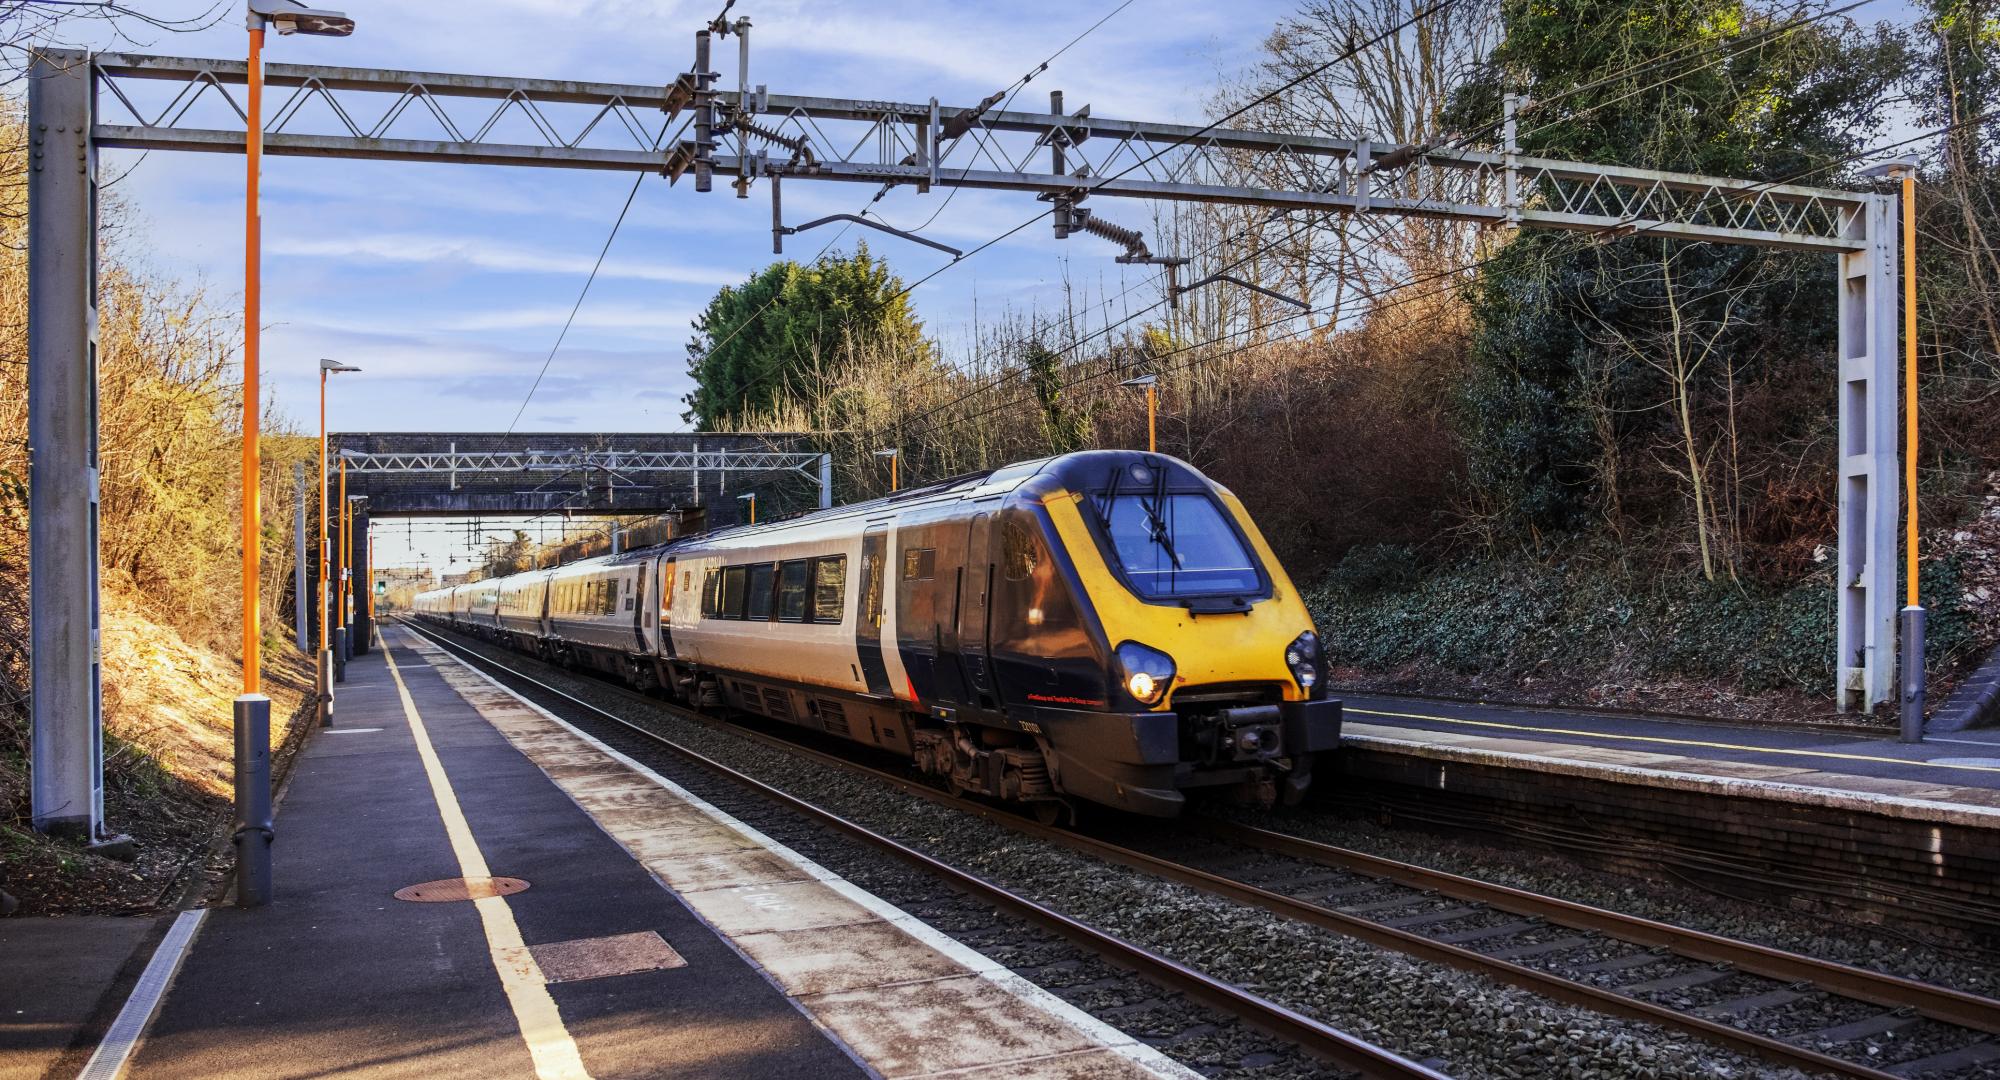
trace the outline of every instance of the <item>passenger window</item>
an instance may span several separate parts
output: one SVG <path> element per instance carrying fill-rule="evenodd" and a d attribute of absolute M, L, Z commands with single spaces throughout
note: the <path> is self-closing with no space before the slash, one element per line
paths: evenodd
<path fill-rule="evenodd" d="M 803 560 L 784 562 L 779 569 L 778 600 L 777 607 L 780 621 L 801 622 L 806 617 L 809 588 L 810 562 Z"/>
<path fill-rule="evenodd" d="M 774 566 L 768 563 L 749 567 L 748 584 L 747 618 L 754 621 L 767 621 L 771 618 L 773 601 Z"/>
<path fill-rule="evenodd" d="M 814 564 L 813 609 L 812 618 L 814 622 L 837 623 L 842 620 L 844 606 L 845 556 L 835 556 L 816 560 Z"/>
<path fill-rule="evenodd" d="M 744 566 L 726 568 L 723 572 L 722 599 L 720 613 L 722 617 L 732 619 L 744 619 L 749 568 Z"/>
<path fill-rule="evenodd" d="M 712 618 L 718 616 L 721 585 L 721 571 L 711 570 L 706 572 L 703 590 L 701 612 L 703 616 Z"/>
<path fill-rule="evenodd" d="M 907 549 L 903 554 L 903 580 L 931 580 L 935 573 L 935 548 Z"/>
<path fill-rule="evenodd" d="M 1038 540 L 1023 522 L 1010 515 L 1005 521 L 1002 532 L 1002 566 L 1006 581 L 1024 581 L 1033 575 L 1039 562 L 1040 554 Z"/>

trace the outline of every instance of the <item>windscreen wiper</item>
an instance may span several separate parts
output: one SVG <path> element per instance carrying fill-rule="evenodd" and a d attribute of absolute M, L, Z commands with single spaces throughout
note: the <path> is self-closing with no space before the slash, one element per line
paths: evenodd
<path fill-rule="evenodd" d="M 1166 472 L 1162 469 L 1155 469 L 1156 479 L 1153 492 L 1153 501 L 1149 502 L 1141 496 L 1141 504 L 1148 517 L 1151 530 L 1151 540 L 1167 554 L 1175 570 L 1183 569 L 1182 564 L 1171 538 L 1170 531 L 1162 515 L 1166 493 Z"/>

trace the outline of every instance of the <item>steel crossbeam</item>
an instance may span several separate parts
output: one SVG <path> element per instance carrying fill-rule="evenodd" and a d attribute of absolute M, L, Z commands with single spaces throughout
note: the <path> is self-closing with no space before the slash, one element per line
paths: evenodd
<path fill-rule="evenodd" d="M 818 481 L 825 454 L 727 450 L 669 451 L 597 451 L 572 449 L 489 452 L 394 452 L 372 453 L 345 451 L 341 455 L 351 475 L 441 473 L 456 474 L 493 474 L 600 470 L 616 474 L 659 472 L 765 472 L 792 471 Z"/>
<path fill-rule="evenodd" d="M 1436 149 L 1313 134 L 1227 129 L 1024 111 L 978 113 L 958 137 L 946 137 L 952 120 L 977 111 L 926 103 L 715 91 L 718 111 L 812 150 L 806 159 L 763 151 L 702 155 L 714 172 L 741 176 L 1018 191 L 1053 196 L 1096 196 L 1239 204 L 1334 213 L 1425 217 L 1572 230 L 1632 230 L 1660 236 L 1841 253 L 1859 250 L 1851 230 L 1872 196 L 1844 191 L 1538 158 L 1476 149 Z M 685 112 L 661 114 L 676 103 L 670 87 L 272 63 L 265 82 L 279 97 L 264 139 L 269 154 L 618 170 L 667 169 L 693 143 L 666 137 Z M 62 59 L 90 67 L 99 88 L 98 145 L 144 149 L 241 152 L 243 61 L 72 52 Z M 1059 140 L 1064 148 L 1065 172 L 1036 168 L 1035 157 Z M 763 134 L 742 140 L 777 145 Z"/>

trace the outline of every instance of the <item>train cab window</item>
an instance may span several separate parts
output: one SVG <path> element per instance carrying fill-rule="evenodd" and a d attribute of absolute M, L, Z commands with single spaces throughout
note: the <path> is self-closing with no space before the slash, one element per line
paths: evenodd
<path fill-rule="evenodd" d="M 702 595 L 701 616 L 710 618 L 717 617 L 720 609 L 721 583 L 721 570 L 711 570 L 706 572 Z"/>
<path fill-rule="evenodd" d="M 1262 586 L 1258 569 L 1248 550 L 1215 501 L 1205 493 L 1147 495 L 1138 492 L 1114 496 L 1101 512 L 1114 555 L 1133 590 L 1147 599 L 1255 592 Z"/>
<path fill-rule="evenodd" d="M 727 567 L 723 572 L 720 608 L 718 612 L 719 617 L 731 619 L 744 619 L 747 594 L 747 584 L 749 567 L 745 566 Z"/>
<path fill-rule="evenodd" d="M 843 618 L 846 562 L 845 555 L 816 559 L 813 569 L 813 600 L 812 621 L 822 623 L 839 623 Z"/>
<path fill-rule="evenodd" d="M 775 568 L 771 563 L 753 565 L 748 571 L 746 617 L 754 621 L 767 621 L 771 618 L 774 598 L 773 591 Z"/>
<path fill-rule="evenodd" d="M 935 574 L 936 551 L 933 547 L 920 549 L 908 549 L 903 552 L 903 571 L 902 576 L 904 580 L 931 580 Z"/>
<path fill-rule="evenodd" d="M 806 618 L 809 589 L 810 564 L 806 559 L 781 563 L 778 575 L 777 615 L 780 621 L 801 622 Z"/>

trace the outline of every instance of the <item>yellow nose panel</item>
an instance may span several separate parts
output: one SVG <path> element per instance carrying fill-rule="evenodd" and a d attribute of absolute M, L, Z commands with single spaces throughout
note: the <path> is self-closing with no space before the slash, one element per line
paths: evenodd
<path fill-rule="evenodd" d="M 1272 598 L 1256 603 L 1247 614 L 1195 615 L 1177 605 L 1146 603 L 1129 591 L 1111 568 L 1083 519 L 1082 496 L 1072 493 L 1049 496 L 1044 504 L 1096 612 L 1111 647 L 1129 639 L 1163 651 L 1175 660 L 1177 674 L 1171 689 L 1154 711 L 1170 709 L 1174 692 L 1185 686 L 1239 682 L 1274 682 L 1282 684 L 1286 701 L 1304 698 L 1284 662 L 1285 647 L 1312 626 L 1310 615 L 1262 535 L 1232 493 L 1216 492 L 1249 541 L 1274 585 Z"/>

